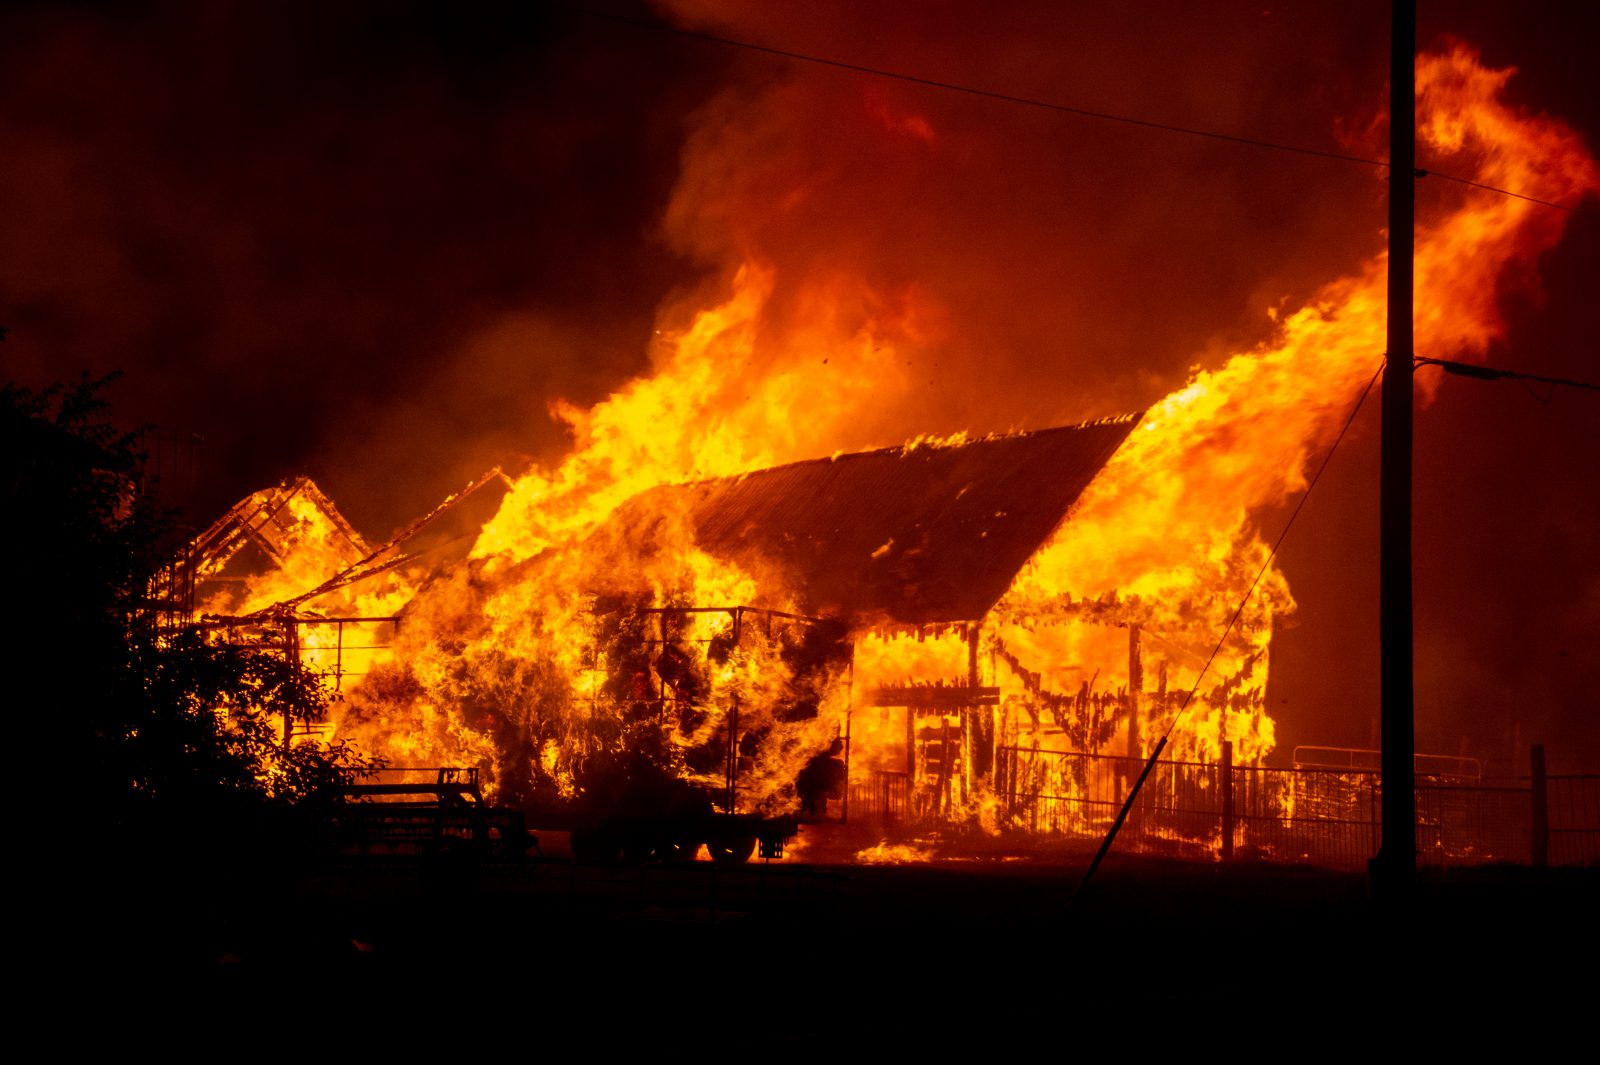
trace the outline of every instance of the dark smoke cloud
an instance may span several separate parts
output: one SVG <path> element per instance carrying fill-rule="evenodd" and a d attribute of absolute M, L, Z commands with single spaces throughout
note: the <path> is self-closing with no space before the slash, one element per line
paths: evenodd
<path fill-rule="evenodd" d="M 1289 307 L 1382 247 L 1383 181 L 1374 169 L 1075 118 L 758 55 L 539 4 L 519 9 L 416 3 L 254 6 L 178 3 L 119 7 L 13 6 L 0 16 L 1 306 L 8 374 L 33 381 L 123 366 L 122 414 L 207 437 L 199 511 L 214 510 L 285 473 L 311 472 L 367 532 L 380 536 L 490 464 L 555 458 L 566 440 L 544 409 L 557 396 L 587 405 L 644 369 L 658 306 L 670 323 L 754 254 L 777 270 L 771 320 L 803 314 L 806 282 L 842 269 L 865 279 L 884 301 L 925 308 L 927 336 L 911 353 L 918 395 L 864 427 L 858 446 L 916 433 L 1036 426 L 1135 410 L 1269 332 L 1268 308 Z M 675 3 L 678 25 L 1022 96 L 1381 159 L 1387 3 L 874 4 L 748 4 Z M 1600 601 L 1594 400 L 1570 391 L 1542 404 L 1513 385 L 1449 380 L 1418 425 L 1419 746 L 1500 757 L 1532 738 L 1600 763 L 1594 716 Z M 1282 742 L 1368 743 L 1375 699 L 1375 406 L 1363 415 L 1284 551 L 1301 614 L 1274 645 L 1272 697 Z M 1582 217 L 1540 268 L 1539 287 L 1504 292 L 1511 333 L 1487 361 L 1555 376 L 1592 378 L 1600 226 Z M 1484 48 L 1486 63 L 1521 67 L 1511 92 L 1522 103 L 1566 117 L 1600 147 L 1587 42 L 1497 4 L 1426 5 L 1423 43 L 1452 32 Z M 1424 212 L 1452 191 L 1426 179 L 1418 191 Z M 606 6 L 629 19 L 661 17 L 636 6 Z"/>
<path fill-rule="evenodd" d="M 11 374 L 39 380 L 82 369 L 129 371 L 118 395 L 123 416 L 205 436 L 202 506 L 216 510 L 254 487 L 303 470 L 321 478 L 357 521 L 383 533 L 490 463 L 559 450 L 564 439 L 544 413 L 545 400 L 556 393 L 591 402 L 641 366 L 655 302 L 686 270 L 651 234 L 673 179 L 683 116 L 714 83 L 719 58 L 610 34 L 539 7 L 519 13 L 435 4 L 177 5 L 11 8 L 0 20 L 0 132 L 7 157 L 0 184 L 7 222 L 0 282 Z"/>
<path fill-rule="evenodd" d="M 697 125 L 667 228 L 687 251 L 709 258 L 767 257 L 778 265 L 778 305 L 813 278 L 843 267 L 887 291 L 914 284 L 942 310 L 937 337 L 915 354 L 924 393 L 887 421 L 888 436 L 1043 425 L 1141 408 L 1182 383 L 1191 365 L 1213 366 L 1268 332 L 1270 307 L 1290 308 L 1383 247 L 1384 173 L 1372 168 L 1121 126 L 756 56 Z M 1516 387 L 1451 380 L 1420 418 L 1417 439 L 1417 724 L 1419 749 L 1521 759 L 1530 740 L 1545 740 L 1574 764 L 1600 762 L 1600 731 L 1592 724 L 1600 667 L 1592 634 L 1600 622 L 1600 494 L 1593 489 L 1600 448 L 1594 399 L 1568 391 L 1543 404 Z M 1262 6 L 1249 4 L 969 5 L 789 5 L 678 4 L 689 24 L 715 33 L 946 82 L 1367 158 L 1386 158 L 1387 4 Z M 1271 697 L 1284 757 L 1299 743 L 1371 746 L 1377 744 L 1376 549 L 1377 404 L 1371 405 L 1282 556 L 1302 611 L 1275 643 Z M 1597 285 L 1600 233 L 1585 217 L 1535 276 L 1508 278 L 1500 295 L 1510 329 L 1488 362 L 1553 376 L 1592 379 L 1596 332 L 1586 293 Z M 1455 37 L 1482 44 L 1489 65 L 1526 67 L 1511 90 L 1517 103 L 1566 116 L 1597 145 L 1595 103 L 1580 81 L 1589 63 L 1570 39 L 1539 33 L 1493 5 L 1452 5 L 1418 27 L 1424 48 Z M 1419 214 L 1446 208 L 1461 189 L 1435 179 L 1419 188 Z M 1262 518 L 1273 534 L 1287 513 Z"/>
<path fill-rule="evenodd" d="M 757 55 L 744 61 L 753 76 L 703 115 L 686 153 L 692 161 L 669 216 L 668 229 L 688 251 L 708 256 L 760 255 L 779 265 L 779 300 L 812 277 L 844 268 L 887 290 L 915 283 L 943 308 L 941 342 L 926 352 L 924 400 L 905 409 L 900 435 L 961 428 L 983 431 L 1053 423 L 1138 408 L 1176 385 L 1206 347 L 1239 346 L 1266 331 L 1266 307 L 1297 298 L 1381 246 L 1382 188 L 1372 171 L 1016 106 Z M 1115 13 L 1050 5 L 917 5 L 915 20 L 879 5 L 774 5 L 758 15 L 740 4 L 694 5 L 698 26 L 787 49 L 1050 101 L 1341 151 L 1331 118 L 1370 111 L 1385 81 L 1382 49 L 1358 49 L 1364 33 L 1346 19 L 1308 54 L 1298 22 L 1263 17 L 1259 8 L 1223 4 L 1198 30 L 1215 43 L 1196 49 L 1193 23 L 1172 6 L 1119 5 Z"/>

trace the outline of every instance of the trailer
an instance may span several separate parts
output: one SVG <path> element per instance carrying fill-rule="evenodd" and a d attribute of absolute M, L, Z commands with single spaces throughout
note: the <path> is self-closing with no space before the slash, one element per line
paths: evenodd
<path fill-rule="evenodd" d="M 445 857 L 520 862 L 539 844 L 528 831 L 522 811 L 487 803 L 480 788 L 478 768 L 438 767 L 434 768 L 385 768 L 366 772 L 360 782 L 337 785 L 321 794 L 325 848 L 334 857 L 350 859 L 427 859 Z"/>

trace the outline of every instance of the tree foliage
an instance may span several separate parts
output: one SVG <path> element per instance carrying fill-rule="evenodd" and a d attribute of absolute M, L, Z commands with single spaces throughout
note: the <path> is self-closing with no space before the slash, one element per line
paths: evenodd
<path fill-rule="evenodd" d="M 142 483 L 139 437 L 115 429 L 103 394 L 111 381 L 84 379 L 36 392 L 12 383 L 0 390 L 0 489 L 4 494 L 4 549 L 13 566 L 10 630 L 3 681 L 15 696 L 14 711 L 32 734 L 24 748 L 35 761 L 34 781 L 51 796 L 51 806 L 104 840 L 143 846 L 164 838 L 197 852 L 212 842 L 248 837 L 281 810 L 364 766 L 352 750 L 305 745 L 283 750 L 278 714 L 309 721 L 322 717 L 327 697 L 320 678 L 269 652 L 210 641 L 202 633 L 168 624 L 151 599 L 152 581 L 185 541 L 174 514 L 162 510 Z"/>

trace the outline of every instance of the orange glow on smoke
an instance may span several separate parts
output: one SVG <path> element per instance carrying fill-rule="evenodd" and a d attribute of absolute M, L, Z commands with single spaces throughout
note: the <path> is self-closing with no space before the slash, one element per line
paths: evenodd
<path fill-rule="evenodd" d="M 571 798 L 586 767 L 629 735 L 645 691 L 671 710 L 667 739 L 685 749 L 706 743 L 738 713 L 741 729 L 767 735 L 740 779 L 748 809 L 793 810 L 793 777 L 809 756 L 848 729 L 854 776 L 919 767 L 904 709 L 865 706 L 863 692 L 918 683 L 995 687 L 994 742 L 1050 750 L 1145 751 L 1168 724 L 1268 553 L 1256 516 L 1303 491 L 1309 465 L 1326 450 L 1384 353 L 1384 257 L 1325 285 L 1306 306 L 1282 316 L 1271 339 L 1203 371 L 1154 405 L 984 623 L 975 654 L 958 628 L 917 633 L 863 624 L 854 634 L 854 664 L 799 678 L 783 649 L 794 633 L 751 625 L 730 652 L 731 613 L 702 613 L 659 624 L 649 656 L 626 663 L 613 630 L 638 607 L 754 607 L 793 612 L 801 597 L 772 573 L 738 567 L 704 553 L 669 494 L 619 520 L 619 507 L 648 489 L 861 448 L 872 411 L 905 402 L 910 386 L 901 352 L 928 342 L 940 309 L 914 288 L 885 295 L 852 278 L 848 262 L 775 319 L 770 306 L 779 265 L 752 255 L 731 271 L 727 293 L 658 336 L 652 371 L 588 410 L 558 405 L 574 445 L 561 464 L 525 473 L 477 539 L 471 562 L 411 598 L 393 658 L 352 690 L 337 733 L 399 764 L 479 764 L 505 796 Z M 1560 238 L 1566 215 L 1519 199 L 1452 185 L 1437 191 L 1444 206 L 1417 228 L 1417 351 L 1451 359 L 1481 355 L 1502 329 L 1494 297 L 1498 277 L 1527 268 Z M 1573 202 L 1596 187 L 1595 162 L 1559 122 L 1510 109 L 1497 96 L 1511 72 L 1485 70 L 1468 48 L 1419 60 L 1419 135 L 1432 159 L 1480 182 Z M 1173 737 L 1173 756 L 1214 761 L 1227 738 L 1238 762 L 1257 761 L 1274 747 L 1274 728 L 1263 701 L 1273 624 L 1296 606 L 1282 573 L 1271 565 Z M 254 605 L 302 591 L 331 569 L 312 536 L 293 565 L 249 592 Z M 994 800 L 983 773 L 971 765 L 951 774 L 949 814 L 994 826 Z M 870 114 L 889 131 L 922 143 L 937 139 L 927 120 L 877 101 Z M 1129 626 L 1140 630 L 1139 725 L 1120 709 L 1131 688 Z M 818 712 L 800 721 L 785 712 L 801 683 Z M 683 776 L 715 785 L 721 767 L 679 767 Z M 660 658 L 671 643 L 690 665 L 668 669 Z M 959 713 L 910 726 L 960 728 Z"/>
<path fill-rule="evenodd" d="M 1081 500 L 1073 516 L 1004 603 L 1025 619 L 1100 608 L 1110 596 L 1121 599 L 1114 610 L 1188 652 L 1173 656 L 1172 686 L 1185 689 L 1269 550 L 1251 516 L 1304 490 L 1308 465 L 1333 439 L 1362 387 L 1378 367 L 1385 344 L 1387 258 L 1379 256 L 1358 274 L 1328 283 L 1308 305 L 1285 317 L 1274 339 L 1193 377 L 1188 385 L 1156 404 Z M 1502 329 L 1494 294 L 1501 274 L 1525 269 L 1560 238 L 1565 215 L 1525 200 L 1451 187 L 1454 206 L 1439 219 L 1419 224 L 1416 243 L 1416 340 L 1418 353 L 1457 358 L 1481 355 Z M 1419 135 L 1422 145 L 1487 185 L 1540 190 L 1541 198 L 1576 201 L 1596 185 L 1595 164 L 1572 134 L 1555 122 L 1514 111 L 1497 100 L 1510 72 L 1484 70 L 1470 49 L 1418 60 Z M 1272 747 L 1272 724 L 1261 705 L 1272 620 L 1295 607 L 1281 573 L 1272 566 L 1206 682 L 1208 687 L 1251 666 L 1231 704 L 1244 695 L 1249 710 L 1238 714 L 1202 694 L 1176 737 L 1177 754 L 1215 759 L 1221 738 L 1232 739 L 1240 760 L 1256 759 Z M 1437 378 L 1417 379 L 1425 395 Z"/>

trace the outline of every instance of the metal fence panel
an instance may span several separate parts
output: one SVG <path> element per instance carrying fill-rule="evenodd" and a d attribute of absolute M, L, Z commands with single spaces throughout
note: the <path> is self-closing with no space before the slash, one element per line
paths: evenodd
<path fill-rule="evenodd" d="M 1549 862 L 1558 865 L 1600 865 L 1600 775 L 1553 775 L 1547 778 L 1547 802 L 1549 826 Z"/>
<path fill-rule="evenodd" d="M 1370 768 L 1273 768 L 1246 766 L 1230 769 L 1235 854 L 1267 860 L 1302 862 L 1341 868 L 1363 868 L 1381 845 L 1381 776 Z M 997 750 L 1001 825 L 1005 830 L 1092 840 L 1107 831 L 1144 765 L 1142 759 L 1007 747 Z M 1418 774 L 1416 779 L 1418 863 L 1441 865 L 1533 860 L 1534 789 Z M 1134 804 L 1120 838 L 1129 849 L 1170 851 L 1174 843 L 1221 849 L 1224 765 L 1163 761 L 1156 764 Z M 1548 777 L 1549 859 L 1553 865 L 1600 863 L 1600 775 Z"/>

